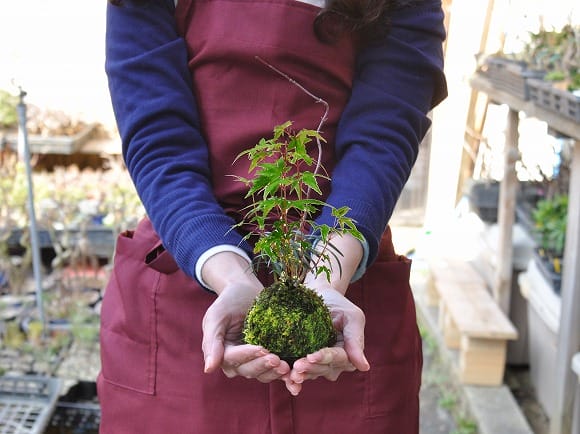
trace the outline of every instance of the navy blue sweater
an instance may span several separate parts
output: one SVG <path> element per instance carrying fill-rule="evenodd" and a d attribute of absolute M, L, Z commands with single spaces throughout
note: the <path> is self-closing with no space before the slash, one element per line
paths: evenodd
<path fill-rule="evenodd" d="M 158 0 L 139 8 L 126 0 L 123 7 L 109 5 L 107 11 L 106 68 L 113 107 L 122 141 L 124 160 L 145 208 L 164 245 L 184 272 L 193 278 L 196 261 L 209 248 L 223 244 L 239 245 L 251 255 L 251 249 L 231 227 L 234 223 L 215 200 L 211 190 L 207 148 L 200 130 L 199 116 L 192 90 L 185 42 L 176 32 L 173 0 Z M 426 114 L 446 96 L 442 48 L 445 34 L 440 0 L 423 0 L 393 13 L 390 30 L 384 38 L 362 49 L 358 54 L 352 93 L 338 127 L 335 145 L 338 162 L 332 175 L 332 190 L 326 202 L 336 207 L 347 206 L 351 208 L 349 215 L 355 219 L 369 246 L 368 266 L 376 258 L 379 241 L 416 159 L 419 145 L 431 124 Z M 326 208 L 316 221 L 333 226 L 334 219 Z"/>

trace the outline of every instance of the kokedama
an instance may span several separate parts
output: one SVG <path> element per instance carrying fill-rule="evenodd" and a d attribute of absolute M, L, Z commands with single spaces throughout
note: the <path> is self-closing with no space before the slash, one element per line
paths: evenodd
<path fill-rule="evenodd" d="M 332 256 L 337 258 L 342 254 L 331 244 L 331 236 L 335 234 L 350 234 L 359 239 L 363 238 L 351 218 L 347 217 L 348 207 L 334 208 L 323 201 L 312 197 L 312 194 L 322 195 L 318 182 L 319 178 L 327 176 L 320 173 L 320 163 L 310 156 L 307 149 L 315 140 L 319 146 L 323 139 L 318 131 L 303 129 L 295 133 L 291 130 L 292 122 L 287 122 L 274 128 L 273 138 L 260 140 L 255 146 L 241 153 L 237 158 L 246 157 L 250 160 L 249 172 L 254 176 L 247 178 L 237 177 L 248 186 L 247 198 L 252 198 L 252 202 L 245 210 L 245 219 L 237 225 L 253 228 L 245 237 L 255 239 L 253 266 L 256 270 L 264 265 L 273 276 L 274 283 L 261 292 L 248 312 L 243 329 L 243 342 L 262 346 L 290 363 L 322 348 L 334 345 L 336 341 L 336 332 L 333 327 L 330 311 L 319 294 L 304 285 L 304 279 L 310 273 L 316 276 L 324 275 L 329 281 L 331 270 L 329 264 Z M 318 225 L 313 218 L 322 207 L 330 207 L 335 220 L 335 226 Z"/>

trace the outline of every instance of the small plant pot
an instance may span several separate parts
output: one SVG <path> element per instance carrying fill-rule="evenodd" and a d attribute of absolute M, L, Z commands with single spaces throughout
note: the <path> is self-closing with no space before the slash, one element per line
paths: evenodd
<path fill-rule="evenodd" d="M 562 262 L 562 258 L 553 258 L 547 255 L 543 254 L 536 249 L 534 253 L 534 258 L 539 269 L 541 273 L 546 280 L 552 287 L 556 294 L 560 294 L 561 290 L 561 270 L 557 271 L 554 266 L 554 260 L 560 261 L 560 265 Z"/>
<path fill-rule="evenodd" d="M 470 207 L 484 222 L 492 223 L 496 223 L 498 218 L 499 183 L 495 181 L 485 181 L 481 182 L 473 181 L 468 188 L 467 195 Z"/>

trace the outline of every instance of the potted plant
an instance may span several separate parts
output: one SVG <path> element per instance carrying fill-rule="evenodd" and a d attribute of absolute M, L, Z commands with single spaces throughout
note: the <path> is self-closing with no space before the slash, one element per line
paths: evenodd
<path fill-rule="evenodd" d="M 318 131 L 304 129 L 293 133 L 291 121 L 274 128 L 272 139 L 262 139 L 253 147 L 241 153 L 238 158 L 246 157 L 250 160 L 249 171 L 254 175 L 250 178 L 236 177 L 248 187 L 247 198 L 252 198 L 252 202 L 245 210 L 245 219 L 236 226 L 253 227 L 246 239 L 255 239 L 253 266 L 255 270 L 265 266 L 273 277 L 273 283 L 260 293 L 249 310 L 243 329 L 243 339 L 247 343 L 263 346 L 291 364 L 298 359 L 321 348 L 334 345 L 336 341 L 336 335 L 329 310 L 320 296 L 313 290 L 304 285 L 304 279 L 310 272 L 316 276 L 323 275 L 330 280 L 329 258 L 341 254 L 330 242 L 332 234 L 350 234 L 359 239 L 363 239 L 353 220 L 347 216 L 348 207 L 332 208 L 332 214 L 335 218 L 335 226 L 318 225 L 312 218 L 323 207 L 331 206 L 310 194 L 322 195 L 317 179 L 327 176 L 320 173 L 321 167 L 308 153 L 307 148 L 315 139 L 319 144 L 323 139 Z"/>
<path fill-rule="evenodd" d="M 580 121 L 580 95 L 578 91 L 580 85 L 578 72 L 580 68 L 580 63 L 577 55 L 579 48 L 578 28 L 568 24 L 557 31 L 542 30 L 531 35 L 531 40 L 525 51 L 528 61 L 543 68 L 547 72 L 543 79 L 533 79 L 529 80 L 530 98 L 535 105 L 558 113 L 564 117 L 576 121 Z"/>
<path fill-rule="evenodd" d="M 536 251 L 536 257 L 539 268 L 553 285 L 555 291 L 559 293 L 561 280 L 562 262 L 562 258 L 564 249 L 567 221 L 568 195 L 556 195 L 552 198 L 539 200 L 532 214 L 535 225 L 535 230 L 538 237 L 538 247 Z"/>
<path fill-rule="evenodd" d="M 16 127 L 18 121 L 17 110 L 18 98 L 7 91 L 0 88 L 0 130 L 7 130 L 12 129 Z"/>

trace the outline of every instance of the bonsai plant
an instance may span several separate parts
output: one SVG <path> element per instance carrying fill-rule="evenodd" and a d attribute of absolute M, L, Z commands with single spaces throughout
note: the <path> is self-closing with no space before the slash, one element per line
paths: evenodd
<path fill-rule="evenodd" d="M 342 255 L 330 242 L 331 235 L 348 233 L 359 239 L 363 238 L 353 220 L 347 216 L 348 207 L 334 208 L 319 199 L 311 197 L 311 193 L 322 194 L 317 180 L 327 176 L 320 173 L 321 165 L 309 155 L 307 148 L 314 140 L 319 144 L 323 139 L 318 131 L 303 129 L 294 133 L 290 121 L 274 128 L 272 139 L 262 139 L 253 147 L 241 153 L 237 158 L 246 157 L 250 160 L 249 171 L 253 176 L 249 178 L 236 177 L 248 187 L 247 198 L 252 198 L 252 202 L 245 210 L 245 219 L 237 225 L 254 228 L 245 237 L 255 239 L 253 266 L 255 270 L 265 266 L 273 277 L 273 283 L 260 293 L 249 310 L 243 329 L 243 340 L 248 343 L 262 346 L 291 364 L 298 359 L 321 348 L 334 345 L 336 341 L 336 334 L 328 307 L 317 293 L 304 285 L 304 279 L 310 272 L 317 276 L 324 275 L 330 280 L 329 258 Z M 312 219 L 322 207 L 330 207 L 335 220 L 335 226 L 319 225 Z"/>

